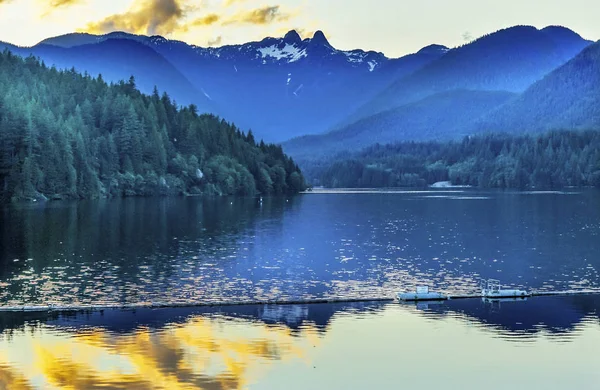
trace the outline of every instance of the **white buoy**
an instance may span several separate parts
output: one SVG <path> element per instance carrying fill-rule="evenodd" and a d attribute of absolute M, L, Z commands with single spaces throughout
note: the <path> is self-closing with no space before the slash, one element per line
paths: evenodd
<path fill-rule="evenodd" d="M 430 292 L 428 286 L 419 286 L 416 288 L 416 292 L 402 293 L 397 294 L 398 299 L 404 301 L 413 301 L 442 300 L 446 300 L 449 298 L 442 293 Z"/>
<path fill-rule="evenodd" d="M 482 282 L 481 289 L 481 294 L 483 298 L 503 298 L 526 297 L 532 295 L 525 290 L 515 289 L 501 289 L 499 280 L 494 279 L 490 279 L 485 282 Z"/>

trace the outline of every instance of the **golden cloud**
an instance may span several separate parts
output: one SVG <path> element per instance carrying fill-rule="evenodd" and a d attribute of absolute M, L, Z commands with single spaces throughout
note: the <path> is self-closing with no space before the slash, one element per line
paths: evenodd
<path fill-rule="evenodd" d="M 65 6 L 69 6 L 74 4 L 82 2 L 84 0 L 52 0 L 49 2 L 49 6 L 53 8 L 57 8 Z"/>
<path fill-rule="evenodd" d="M 211 13 L 192 19 L 192 15 L 199 11 L 202 7 L 187 0 L 136 0 L 131 8 L 123 13 L 111 15 L 101 20 L 89 23 L 78 31 L 98 34 L 102 34 L 114 31 L 123 31 L 137 34 L 150 35 L 168 35 L 172 33 L 188 33 L 192 28 L 209 26 L 219 23 L 224 26 L 238 24 L 265 25 L 290 19 L 292 14 L 282 11 L 279 5 L 267 6 L 238 12 L 228 16 L 217 13 Z M 51 0 L 55 6 L 73 4 L 84 0 Z M 244 0 L 224 0 L 226 6 Z M 220 40 L 212 45 L 221 44 Z"/>
<path fill-rule="evenodd" d="M 245 1 L 246 0 L 224 0 L 224 4 L 226 7 L 238 3 Z"/>
<path fill-rule="evenodd" d="M 133 33 L 150 35 L 170 33 L 181 28 L 180 21 L 186 16 L 187 8 L 182 0 L 141 0 L 136 2 L 132 8 L 125 13 L 112 15 L 102 20 L 88 24 L 82 31 L 93 33 L 105 33 L 113 31 L 125 31 Z"/>
<path fill-rule="evenodd" d="M 231 24 L 252 24 L 263 25 L 275 22 L 288 20 L 291 15 L 287 13 L 282 12 L 279 5 L 274 6 L 269 6 L 241 12 L 235 15 L 223 23 L 224 25 Z"/>
<path fill-rule="evenodd" d="M 222 17 L 217 14 L 208 14 L 208 15 L 194 19 L 194 20 L 186 24 L 182 25 L 178 27 L 178 31 L 184 32 L 188 32 L 192 28 L 197 27 L 208 26 L 217 23 Z"/>

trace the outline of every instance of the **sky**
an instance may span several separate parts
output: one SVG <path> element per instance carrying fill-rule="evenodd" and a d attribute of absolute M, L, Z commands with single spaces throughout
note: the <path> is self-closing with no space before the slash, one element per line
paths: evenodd
<path fill-rule="evenodd" d="M 346 50 L 357 48 L 382 52 L 390 57 L 399 57 L 434 43 L 454 47 L 472 39 L 499 29 L 519 24 L 532 25 L 540 28 L 550 25 L 561 25 L 571 28 L 586 39 L 600 40 L 600 24 L 596 21 L 600 13 L 600 1 L 596 0 L 372 0 L 0 0 L 0 40 L 22 46 L 32 46 L 45 38 L 72 32 L 104 33 L 117 30 L 147 35 L 158 35 L 202 46 L 217 46 L 259 40 L 267 36 L 280 37 L 293 28 L 304 37 L 310 37 L 317 30 L 322 30 L 334 47 Z"/>

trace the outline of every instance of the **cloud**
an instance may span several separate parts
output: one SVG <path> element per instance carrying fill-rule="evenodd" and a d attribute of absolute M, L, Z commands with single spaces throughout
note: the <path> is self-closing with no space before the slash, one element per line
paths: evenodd
<path fill-rule="evenodd" d="M 81 3 L 86 0 L 49 0 L 51 1 L 39 0 L 44 3 L 45 10 L 41 15 L 42 18 L 49 15 L 54 11 L 58 9 L 67 8 L 73 5 Z"/>
<path fill-rule="evenodd" d="M 223 0 L 224 2 L 224 6 L 226 6 L 227 7 L 232 5 L 238 3 L 245 1 L 246 0 Z"/>
<path fill-rule="evenodd" d="M 207 43 L 208 47 L 217 46 L 221 45 L 222 41 L 222 36 L 219 36 L 212 40 L 209 40 Z"/>
<path fill-rule="evenodd" d="M 211 25 L 219 21 L 220 21 L 221 17 L 217 14 L 212 13 L 214 14 L 209 14 L 205 16 L 194 19 L 193 21 L 187 24 L 187 25 L 191 27 L 206 26 Z"/>
<path fill-rule="evenodd" d="M 195 27 L 209 26 L 214 24 L 221 20 L 221 16 L 213 13 L 214 14 L 209 14 L 195 19 L 190 22 L 183 25 L 179 26 L 177 30 L 184 33 Z"/>
<path fill-rule="evenodd" d="M 52 0 L 50 1 L 49 2 L 49 6 L 52 8 L 56 8 L 73 5 L 74 4 L 82 2 L 84 0 Z"/>
<path fill-rule="evenodd" d="M 289 19 L 291 15 L 281 11 L 279 4 L 274 6 L 269 6 L 241 12 L 222 23 L 223 25 L 232 24 L 249 24 L 264 25 L 280 21 L 285 21 Z"/>
<path fill-rule="evenodd" d="M 216 13 L 198 14 L 202 9 L 206 10 L 204 2 L 188 0 L 135 0 L 130 8 L 125 12 L 111 15 L 103 19 L 88 24 L 77 31 L 100 34 L 116 31 L 123 31 L 137 34 L 170 36 L 170 34 L 187 33 L 194 28 L 210 26 L 218 24 L 222 26 L 246 24 L 257 25 L 267 25 L 288 20 L 293 16 L 288 11 L 283 12 L 279 4 L 252 9 L 227 12 L 222 8 L 223 13 Z M 51 4 L 62 5 L 73 4 L 82 0 L 51 0 Z M 225 5 L 229 5 L 246 0 L 223 0 Z M 212 41 L 214 46 L 220 44 L 223 38 L 219 37 Z"/>
<path fill-rule="evenodd" d="M 96 33 L 105 33 L 117 30 L 140 34 L 152 35 L 161 34 L 165 35 L 181 28 L 180 21 L 184 19 L 189 9 L 185 4 L 185 0 L 138 0 L 127 12 L 120 14 L 115 14 L 97 22 L 93 22 L 89 24 L 82 30 L 87 32 Z"/>

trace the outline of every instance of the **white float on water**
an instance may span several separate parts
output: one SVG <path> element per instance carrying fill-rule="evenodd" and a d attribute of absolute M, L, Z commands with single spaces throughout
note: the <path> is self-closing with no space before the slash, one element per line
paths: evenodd
<path fill-rule="evenodd" d="M 397 294 L 399 300 L 408 301 L 416 301 L 437 300 L 445 300 L 449 298 L 442 293 L 430 292 L 428 286 L 419 286 L 416 288 L 416 292 L 402 293 Z"/>
<path fill-rule="evenodd" d="M 401 301 L 437 301 L 455 299 L 478 298 L 482 298 L 490 300 L 501 298 L 520 298 L 529 297 L 535 295 L 524 290 L 516 289 L 501 289 L 499 280 L 494 279 L 490 279 L 481 283 L 481 291 L 479 294 L 459 295 L 453 295 L 434 292 L 430 292 L 428 286 L 421 286 L 417 287 L 416 292 L 398 293 L 397 298 Z"/>
<path fill-rule="evenodd" d="M 499 280 L 494 279 L 490 279 L 481 283 L 481 294 L 483 298 L 504 298 L 527 297 L 532 295 L 525 290 L 513 289 L 501 289 Z"/>

